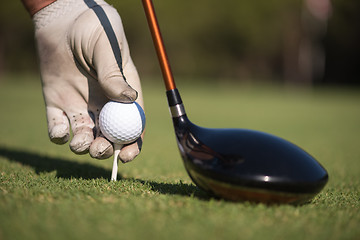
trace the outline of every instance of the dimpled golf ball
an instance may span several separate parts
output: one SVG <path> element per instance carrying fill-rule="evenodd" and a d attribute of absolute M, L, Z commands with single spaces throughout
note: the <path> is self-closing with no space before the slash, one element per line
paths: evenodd
<path fill-rule="evenodd" d="M 135 102 L 133 103 L 122 103 L 111 101 L 104 105 L 100 113 L 99 120 L 99 126 L 104 136 L 109 140 L 114 143 L 119 144 L 127 144 L 133 142 L 138 139 L 141 135 L 144 129 L 145 125 L 145 114 L 143 110 L 139 104 Z"/>

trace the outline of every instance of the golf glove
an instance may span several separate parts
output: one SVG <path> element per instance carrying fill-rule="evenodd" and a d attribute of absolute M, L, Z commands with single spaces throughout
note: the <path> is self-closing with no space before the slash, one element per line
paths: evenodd
<path fill-rule="evenodd" d="M 110 100 L 121 102 L 132 102 L 136 100 L 143 108 L 143 101 L 139 76 L 130 56 L 129 49 L 120 17 L 115 9 L 102 0 L 58 0 L 42 9 L 33 16 L 35 28 L 35 37 L 38 51 L 44 98 L 46 107 L 49 137 L 53 143 L 64 144 L 70 139 L 70 126 L 73 136 L 70 142 L 70 149 L 77 154 L 84 154 L 89 152 L 92 157 L 102 159 L 110 157 L 113 153 L 113 146 L 101 133 L 98 125 L 99 113 L 104 104 Z M 140 138 L 137 142 L 124 146 L 119 156 L 122 162 L 132 161 L 140 152 L 142 141 Z"/>

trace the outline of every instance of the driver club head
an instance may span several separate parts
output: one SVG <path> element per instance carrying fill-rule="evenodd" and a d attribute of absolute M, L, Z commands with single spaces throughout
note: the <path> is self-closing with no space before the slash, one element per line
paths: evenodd
<path fill-rule="evenodd" d="M 326 171 L 313 157 L 297 146 L 279 137 L 258 131 L 243 129 L 213 129 L 200 127 L 190 122 L 184 110 L 178 90 L 168 91 L 169 104 L 173 117 L 173 122 L 178 145 L 186 170 L 195 184 L 207 192 L 221 198 L 233 201 L 250 201 L 268 203 L 284 203 L 299 204 L 311 200 L 326 184 L 328 180 L 328 175 Z"/>

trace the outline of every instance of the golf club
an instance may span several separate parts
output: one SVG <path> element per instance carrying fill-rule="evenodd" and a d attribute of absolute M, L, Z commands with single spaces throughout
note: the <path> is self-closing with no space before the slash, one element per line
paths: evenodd
<path fill-rule="evenodd" d="M 186 169 L 190 177 L 197 186 L 210 194 L 227 200 L 240 201 L 244 200 L 268 203 L 290 203 L 297 204 L 307 202 L 323 189 L 329 179 L 326 171 L 314 158 L 297 146 L 281 138 L 262 132 L 244 129 L 212 129 L 200 127 L 192 123 L 188 118 L 179 92 L 175 84 L 152 2 L 151 0 L 142 0 L 143 5 L 160 64 L 166 89 L 166 93 L 175 131 L 178 146 Z"/>

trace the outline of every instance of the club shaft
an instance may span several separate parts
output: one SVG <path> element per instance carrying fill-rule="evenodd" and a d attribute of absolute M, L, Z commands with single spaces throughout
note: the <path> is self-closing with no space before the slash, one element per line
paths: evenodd
<path fill-rule="evenodd" d="M 147 20 L 150 30 L 155 47 L 158 58 L 163 76 L 164 81 L 165 85 L 167 91 L 175 89 L 176 87 L 175 83 L 166 51 L 162 37 L 157 19 L 152 1 L 153 0 L 142 0 L 143 5 Z"/>

